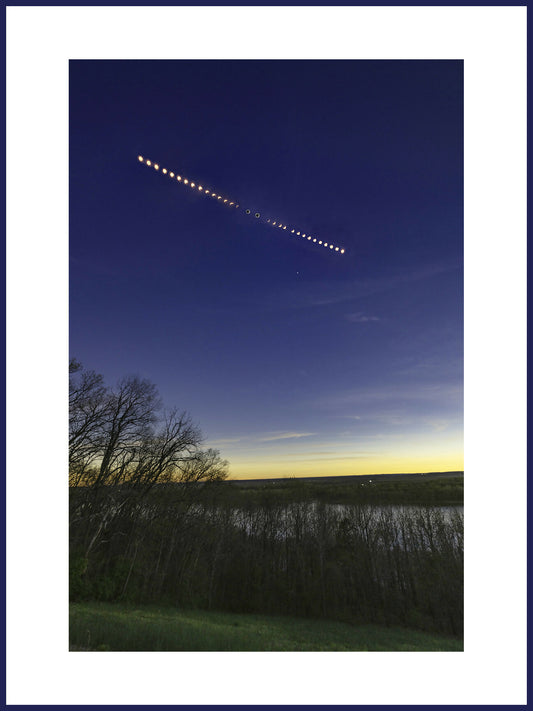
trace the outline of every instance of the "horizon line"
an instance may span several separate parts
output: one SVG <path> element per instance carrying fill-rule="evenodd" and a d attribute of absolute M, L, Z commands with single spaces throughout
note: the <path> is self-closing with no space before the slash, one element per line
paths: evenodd
<path fill-rule="evenodd" d="M 446 470 L 444 471 L 430 471 L 422 472 L 418 471 L 397 473 L 391 472 L 382 472 L 370 474 L 352 474 L 330 475 L 314 475 L 308 476 L 290 475 L 266 477 L 255 477 L 249 478 L 235 477 L 233 478 L 229 477 L 224 481 L 258 481 L 262 480 L 267 481 L 277 480 L 314 479 L 340 479 L 381 476 L 421 476 L 439 474 L 464 474 L 464 470 Z"/>

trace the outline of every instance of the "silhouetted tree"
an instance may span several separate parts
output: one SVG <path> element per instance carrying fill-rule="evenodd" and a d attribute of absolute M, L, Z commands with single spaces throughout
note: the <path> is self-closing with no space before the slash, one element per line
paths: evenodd
<path fill-rule="evenodd" d="M 105 387 L 102 377 L 92 371 L 84 372 L 81 364 L 74 360 L 70 364 L 69 481 L 74 490 L 71 496 L 70 523 L 74 527 L 72 537 L 75 547 L 82 552 L 86 560 L 93 549 L 111 536 L 128 535 L 127 530 L 137 525 L 138 518 L 146 515 L 145 496 L 156 484 L 181 484 L 182 498 L 192 498 L 184 484 L 221 481 L 228 476 L 228 463 L 221 459 L 218 451 L 211 449 L 201 450 L 202 434 L 186 412 L 163 411 L 160 397 L 154 383 L 134 376 L 123 378 L 113 390 Z"/>
<path fill-rule="evenodd" d="M 90 371 L 84 371 L 80 363 L 72 359 L 70 366 L 69 472 L 71 486 L 88 486 L 96 490 L 106 486 L 123 486 L 147 490 L 157 483 L 219 481 L 227 477 L 227 462 L 221 459 L 218 451 L 213 449 L 201 450 L 202 434 L 186 412 L 163 411 L 160 396 L 154 384 L 147 380 L 132 376 L 121 379 L 115 389 L 109 389 L 104 385 L 102 376 Z"/>
<path fill-rule="evenodd" d="M 72 358 L 69 363 L 69 477 L 71 486 L 76 486 L 81 484 L 93 464 L 100 454 L 103 440 L 103 427 L 106 414 L 106 407 L 107 391 L 104 385 L 102 376 L 97 374 L 93 371 L 83 371 L 82 365 Z"/>

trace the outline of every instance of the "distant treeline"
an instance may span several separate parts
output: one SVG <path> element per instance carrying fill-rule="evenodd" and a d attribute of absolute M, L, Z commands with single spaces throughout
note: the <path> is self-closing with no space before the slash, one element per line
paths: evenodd
<path fill-rule="evenodd" d="M 244 501 L 261 501 L 265 494 L 281 501 L 320 501 L 332 503 L 371 503 L 447 505 L 462 505 L 464 500 L 463 476 L 435 478 L 404 478 L 400 476 L 396 479 L 392 477 L 382 478 L 378 476 L 372 479 L 364 478 L 348 478 L 344 482 L 336 478 L 330 482 L 325 478 L 320 482 L 298 479 L 289 479 L 271 480 L 263 485 L 258 483 L 248 486 L 237 481 L 227 481 L 224 486 L 225 496 L 237 505 Z"/>
<path fill-rule="evenodd" d="M 265 494 L 262 500 L 249 500 L 238 509 L 220 496 L 225 484 L 211 484 L 202 489 L 185 485 L 154 488 L 139 500 L 127 491 L 99 492 L 98 496 L 86 489 L 71 489 L 71 596 L 73 600 L 119 600 L 241 612 L 273 613 L 408 626 L 458 636 L 463 632 L 463 517 L 459 512 L 443 513 L 437 506 L 407 509 L 361 504 L 338 506 L 310 501 L 285 502 Z"/>

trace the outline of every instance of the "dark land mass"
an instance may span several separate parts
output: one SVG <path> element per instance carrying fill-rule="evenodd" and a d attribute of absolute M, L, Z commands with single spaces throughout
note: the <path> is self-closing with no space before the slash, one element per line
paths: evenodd
<path fill-rule="evenodd" d="M 416 480 L 425 481 L 435 479 L 457 477 L 464 477 L 464 471 L 448 471 L 446 472 L 410 473 L 388 474 L 362 475 L 327 476 L 288 478 L 235 479 L 227 480 L 236 486 L 245 488 L 252 487 L 259 487 L 267 485 L 279 485 L 298 482 L 320 483 L 328 485 L 336 484 L 363 483 L 379 483 L 385 481 L 412 481 Z"/>
<path fill-rule="evenodd" d="M 444 472 L 314 477 L 243 480 L 229 480 L 218 485 L 221 498 L 238 506 L 245 502 L 263 503 L 267 500 L 272 501 L 311 501 L 336 504 L 393 504 L 443 506 L 463 504 L 464 471 Z"/>
<path fill-rule="evenodd" d="M 245 480 L 229 479 L 224 481 L 207 483 L 199 482 L 171 482 L 155 484 L 151 489 L 151 496 L 167 498 L 168 503 L 190 497 L 220 506 L 269 505 L 275 502 L 319 502 L 337 504 L 408 504 L 438 506 L 463 505 L 464 472 L 438 472 L 395 474 L 258 479 Z M 105 487 L 108 493 L 127 496 L 131 491 L 127 484 L 119 487 Z M 87 493 L 86 487 L 71 487 L 71 498 L 84 497 Z"/>
<path fill-rule="evenodd" d="M 463 472 L 261 480 L 249 482 L 163 483 L 139 490 L 132 486 L 70 489 L 70 595 L 72 602 L 170 606 L 179 610 L 292 617 L 361 625 L 397 627 L 461 639 L 463 626 Z M 203 633 L 195 622 L 188 640 L 169 639 L 165 622 L 157 621 L 140 631 L 127 620 L 115 620 L 119 628 L 113 642 L 106 632 L 96 643 L 110 649 L 223 649 L 252 650 L 256 633 L 252 628 L 247 639 L 213 641 L 210 624 Z M 107 630 L 110 620 L 98 615 L 89 626 L 84 617 L 71 633 L 71 645 L 92 649 L 99 629 Z M 309 649 L 289 640 L 256 649 Z M 403 649 L 390 639 L 388 649 Z M 185 622 L 179 619 L 174 628 L 183 629 Z M 91 644 L 87 643 L 87 629 L 91 630 Z"/>

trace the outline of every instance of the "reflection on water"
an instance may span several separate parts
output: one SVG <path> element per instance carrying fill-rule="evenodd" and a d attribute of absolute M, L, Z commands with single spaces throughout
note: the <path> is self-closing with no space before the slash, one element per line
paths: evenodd
<path fill-rule="evenodd" d="M 434 550 L 443 546 L 463 549 L 464 505 L 437 506 L 382 504 L 335 504 L 319 502 L 295 502 L 286 504 L 252 505 L 245 508 L 196 505 L 188 512 L 213 523 L 223 522 L 244 532 L 249 536 L 259 536 L 264 539 L 277 540 L 319 538 L 331 542 L 344 532 L 356 537 L 360 536 L 386 548 L 399 546 L 405 549 L 421 548 Z"/>

